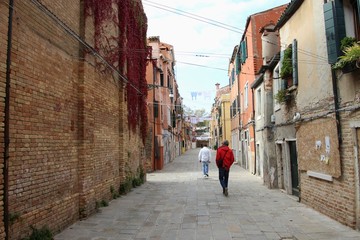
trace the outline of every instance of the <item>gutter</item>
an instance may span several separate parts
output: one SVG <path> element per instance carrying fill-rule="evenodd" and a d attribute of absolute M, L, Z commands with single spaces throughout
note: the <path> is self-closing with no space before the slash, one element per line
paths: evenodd
<path fill-rule="evenodd" d="M 4 186 L 3 202 L 4 206 L 4 218 L 3 216 L 5 235 L 5 240 L 9 240 L 9 191 L 9 178 L 8 180 L 9 173 L 8 169 L 9 165 L 9 157 L 10 135 L 9 127 L 10 117 L 10 97 L 11 75 L 11 60 L 12 38 L 12 30 L 13 14 L 14 2 L 13 0 L 9 0 L 9 8 L 7 42 L 7 47 L 6 70 L 6 74 L 5 97 L 4 120 L 4 164 L 3 168 Z"/>
<path fill-rule="evenodd" d="M 332 77 L 332 83 L 333 91 L 335 112 L 336 124 L 338 136 L 339 146 L 342 144 L 342 139 L 341 124 L 340 119 L 339 104 L 337 88 L 337 78 L 334 69 L 331 69 Z"/>
<path fill-rule="evenodd" d="M 252 96 L 253 96 L 252 100 L 252 104 L 253 112 L 252 110 L 253 118 L 255 119 L 252 119 L 253 125 L 254 142 L 254 162 L 255 166 L 254 167 L 254 171 L 253 175 L 256 175 L 257 171 L 256 164 L 257 160 L 256 147 L 256 132 L 255 115 L 255 111 L 254 94 L 254 88 L 252 88 Z"/>

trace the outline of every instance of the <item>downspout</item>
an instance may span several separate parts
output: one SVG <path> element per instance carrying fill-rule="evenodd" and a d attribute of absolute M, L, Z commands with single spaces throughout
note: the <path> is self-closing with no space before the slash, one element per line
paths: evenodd
<path fill-rule="evenodd" d="M 257 156 L 256 151 L 256 138 L 255 121 L 255 114 L 254 97 L 254 89 L 252 89 L 252 111 L 253 109 L 252 113 L 253 119 L 251 120 L 253 123 L 253 127 L 254 143 L 254 165 L 255 163 L 254 169 L 254 173 L 252 174 L 256 175 L 257 172 L 256 165 Z"/>
<path fill-rule="evenodd" d="M 158 170 L 157 169 L 156 162 L 156 147 L 159 145 L 155 144 L 156 138 L 156 122 L 155 115 L 156 117 L 155 108 L 155 82 L 157 75 L 157 66 L 155 66 L 153 65 L 153 100 L 153 157 L 154 171 Z M 159 111 L 158 109 L 158 105 L 157 107 L 157 111 Z"/>
<path fill-rule="evenodd" d="M 225 106 L 225 102 L 222 102 L 222 106 L 223 104 L 222 108 L 223 114 L 222 112 L 223 118 L 223 123 L 224 127 L 223 127 L 224 129 L 223 134 L 224 138 L 223 136 L 223 141 L 228 140 L 227 138 L 226 131 L 226 121 L 225 123 L 226 119 L 226 116 L 225 111 L 226 111 Z"/>
<path fill-rule="evenodd" d="M 3 205 L 4 203 L 4 219 L 3 217 L 4 224 L 5 236 L 5 240 L 9 240 L 9 203 L 8 198 L 9 182 L 8 178 L 9 156 L 10 134 L 9 131 L 10 109 L 10 96 L 11 74 L 11 60 L 12 38 L 12 30 L 13 12 L 14 2 L 13 0 L 9 0 L 9 18 L 8 23 L 7 44 L 7 48 L 6 71 L 6 75 L 5 98 L 4 121 L 4 164 L 3 168 L 4 186 Z"/>
<path fill-rule="evenodd" d="M 335 113 L 337 132 L 338 133 L 339 149 L 342 142 L 342 136 L 340 119 L 339 106 L 338 94 L 337 89 L 337 78 L 334 69 L 331 69 L 332 77 L 332 82 L 334 101 Z"/>

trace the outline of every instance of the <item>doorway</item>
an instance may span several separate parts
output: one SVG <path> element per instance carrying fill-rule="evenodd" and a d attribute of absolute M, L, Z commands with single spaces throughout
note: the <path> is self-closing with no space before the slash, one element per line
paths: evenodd
<path fill-rule="evenodd" d="M 298 167 L 297 154 L 296 141 L 289 141 L 288 144 L 289 145 L 290 161 L 291 180 L 292 190 L 292 195 L 299 197 L 299 180 Z"/>

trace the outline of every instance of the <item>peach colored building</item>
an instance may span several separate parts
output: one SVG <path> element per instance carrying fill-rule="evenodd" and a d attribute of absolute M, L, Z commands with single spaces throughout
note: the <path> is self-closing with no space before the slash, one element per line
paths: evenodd
<path fill-rule="evenodd" d="M 183 146 L 184 138 L 182 134 L 182 100 L 179 93 L 174 71 L 175 59 L 174 50 L 172 45 L 160 42 L 160 38 L 157 36 L 148 38 L 148 47 L 150 47 L 152 53 L 148 63 L 146 77 L 148 84 L 148 99 L 147 97 L 148 107 L 149 133 L 152 137 L 150 142 L 152 155 L 151 160 L 147 162 L 147 171 L 161 170 L 165 164 L 173 160 L 176 156 L 180 154 Z"/>

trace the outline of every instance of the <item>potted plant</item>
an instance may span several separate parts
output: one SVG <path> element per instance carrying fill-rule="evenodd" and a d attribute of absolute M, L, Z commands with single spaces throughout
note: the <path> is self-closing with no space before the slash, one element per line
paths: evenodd
<path fill-rule="evenodd" d="M 278 91 L 276 95 L 275 93 L 274 99 L 275 99 L 277 103 L 282 104 L 283 104 L 290 100 L 291 96 L 286 89 L 282 89 Z"/>
<path fill-rule="evenodd" d="M 338 61 L 334 64 L 333 68 L 336 69 L 340 69 L 345 73 L 347 73 L 353 71 L 358 68 L 360 68 L 360 42 L 356 42 L 355 38 L 347 37 L 349 38 L 345 38 L 341 41 L 342 45 L 341 48 L 344 54 L 338 58 Z"/>
<path fill-rule="evenodd" d="M 292 77 L 293 70 L 292 61 L 292 47 L 291 45 L 284 51 L 284 55 L 283 59 L 281 63 L 280 76 L 283 79 L 287 79 Z"/>

